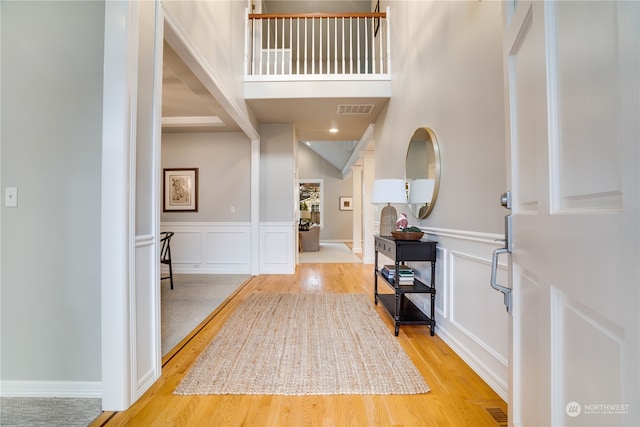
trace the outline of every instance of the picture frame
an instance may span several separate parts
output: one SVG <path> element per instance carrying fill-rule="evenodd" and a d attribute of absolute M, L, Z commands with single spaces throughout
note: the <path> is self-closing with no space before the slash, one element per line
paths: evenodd
<path fill-rule="evenodd" d="M 350 197 L 343 196 L 339 198 L 339 210 L 344 211 L 352 211 L 353 209 L 353 199 L 354 198 Z"/>
<path fill-rule="evenodd" d="M 163 171 L 163 212 L 198 212 L 198 168 L 165 168 Z"/>

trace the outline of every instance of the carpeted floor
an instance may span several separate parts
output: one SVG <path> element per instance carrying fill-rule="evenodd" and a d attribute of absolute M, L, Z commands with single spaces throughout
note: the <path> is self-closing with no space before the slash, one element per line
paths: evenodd
<path fill-rule="evenodd" d="M 175 391 L 178 395 L 207 394 L 326 395 L 333 394 L 417 394 L 429 392 L 429 388 L 413 363 L 381 319 L 366 295 L 362 294 L 286 294 L 258 293 L 250 296 L 239 306 L 203 353 L 199 357 Z"/>
<path fill-rule="evenodd" d="M 95 420 L 101 413 L 101 399 L 46 398 L 8 397 L 1 397 L 0 402 L 0 426 L 27 427 L 36 426 L 59 427 L 85 427 Z"/>
<path fill-rule="evenodd" d="M 161 287 L 161 325 L 162 355 L 166 355 L 173 348 L 195 328 L 241 285 L 251 277 L 247 275 L 225 274 L 174 274 L 174 289 L 170 290 L 170 284 L 168 280 L 163 280 Z"/>
<path fill-rule="evenodd" d="M 316 252 L 299 252 L 299 263 L 362 263 L 362 258 L 356 254 L 352 253 L 350 248 L 344 243 L 320 242 L 320 250 Z"/>

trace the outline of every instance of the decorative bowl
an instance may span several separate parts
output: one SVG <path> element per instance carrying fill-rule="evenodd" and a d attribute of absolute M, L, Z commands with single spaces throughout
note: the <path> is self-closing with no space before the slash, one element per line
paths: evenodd
<path fill-rule="evenodd" d="M 396 231 L 392 231 L 391 233 L 395 240 L 410 240 L 408 241 L 420 240 L 424 234 L 424 232 L 412 232 Z"/>

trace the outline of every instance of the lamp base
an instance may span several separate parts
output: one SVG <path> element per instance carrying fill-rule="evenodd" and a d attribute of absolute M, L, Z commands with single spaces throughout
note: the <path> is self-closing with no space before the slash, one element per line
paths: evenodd
<path fill-rule="evenodd" d="M 389 204 L 383 208 L 381 212 L 380 227 L 380 236 L 391 236 L 391 232 L 396 230 L 397 212 L 395 208 Z"/>

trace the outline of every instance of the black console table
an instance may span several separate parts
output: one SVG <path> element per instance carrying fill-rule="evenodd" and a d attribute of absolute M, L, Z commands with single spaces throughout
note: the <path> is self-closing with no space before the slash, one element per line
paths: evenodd
<path fill-rule="evenodd" d="M 430 326 L 430 335 L 434 336 L 435 326 L 435 296 L 436 292 L 435 283 L 436 241 L 410 241 L 396 240 L 391 236 L 375 236 L 374 292 L 375 304 L 381 303 L 394 319 L 395 335 L 399 335 L 399 326 L 403 324 L 426 325 Z M 407 261 L 426 261 L 431 262 L 431 279 L 428 285 L 414 278 L 412 284 L 401 284 L 399 278 L 400 265 Z M 411 293 L 431 293 L 430 315 L 427 315 L 418 309 L 405 295 Z M 378 258 L 379 252 L 391 259 L 394 263 L 395 271 L 394 278 L 390 279 L 381 273 L 378 267 Z M 378 294 L 378 277 L 394 290 L 394 294 Z"/>

